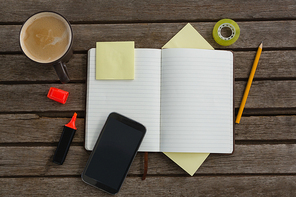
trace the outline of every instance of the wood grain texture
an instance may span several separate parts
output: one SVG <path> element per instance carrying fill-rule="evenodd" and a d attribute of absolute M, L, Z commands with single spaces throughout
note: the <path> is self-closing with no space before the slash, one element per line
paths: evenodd
<path fill-rule="evenodd" d="M 85 109 L 85 84 L 70 84 L 34 84 L 4 85 L 0 85 L 1 93 L 2 93 L 3 105 L 0 106 L 0 111 L 4 112 L 7 111 L 17 111 L 21 112 L 28 111 L 64 111 L 77 111 Z M 69 92 L 68 98 L 65 104 L 62 104 L 47 98 L 48 90 L 49 92 L 50 87 L 55 87 Z"/>
<path fill-rule="evenodd" d="M 234 154 L 230 155 L 216 154 L 211 154 L 196 173 L 198 175 L 233 174 L 231 175 L 244 174 L 296 174 L 296 166 L 294 165 L 296 161 L 295 153 L 296 149 L 296 144 L 262 144 L 260 145 L 236 145 Z M 90 153 L 85 150 L 83 146 L 71 146 L 66 159 L 63 165 L 58 165 L 52 162 L 53 155 L 56 147 L 42 147 L 10 146 L 8 147 L 0 147 L 1 158 L 0 163 L 1 169 L 0 176 L 4 177 L 15 176 L 42 176 L 65 175 L 80 175 L 84 168 Z M 148 175 L 187 175 L 187 173 L 174 163 L 162 153 L 149 153 L 148 158 Z M 144 166 L 144 153 L 138 153 L 129 171 L 129 175 L 142 175 Z"/>
<path fill-rule="evenodd" d="M 13 81 L 20 82 L 38 82 L 42 81 L 53 82 L 58 82 L 59 80 L 53 66 L 47 66 L 41 65 L 30 60 L 24 55 L 0 55 L 0 81 L 5 82 L 9 82 Z M 80 81 L 86 79 L 86 74 L 87 56 L 83 54 L 75 54 L 68 63 L 66 63 L 68 71 L 71 81 Z"/>
<path fill-rule="evenodd" d="M 0 128 L 0 143 L 17 143 L 21 142 L 32 143 L 40 143 L 42 142 L 51 143 L 55 142 L 56 143 L 59 141 L 64 125 L 68 123 L 72 118 L 52 118 L 40 117 L 35 114 L 2 114 L 0 117 L 0 125 L 2 125 Z M 73 139 L 73 142 L 80 142 L 80 143 L 84 142 L 84 119 L 78 117 L 75 123 L 77 130 Z"/>
<path fill-rule="evenodd" d="M 0 82 L 20 81 L 21 82 L 28 81 L 32 82 L 49 81 L 58 81 L 58 78 L 52 66 L 41 66 L 38 64 L 31 61 L 23 55 L 0 55 Z M 254 77 L 256 79 L 285 78 L 295 78 L 296 68 L 294 64 L 296 61 L 295 51 L 288 50 L 286 51 L 263 51 Z M 234 52 L 234 59 L 235 75 L 236 79 L 248 79 L 255 55 L 256 51 L 248 51 L 246 52 Z M 86 54 L 74 54 L 72 59 L 67 64 L 69 74 L 72 81 L 82 81 L 86 80 L 87 56 Z"/>
<path fill-rule="evenodd" d="M 296 88 L 296 81 L 253 81 L 246 103 L 245 108 L 281 108 L 296 107 L 296 92 L 294 91 Z M 235 82 L 235 107 L 238 108 L 240 104 L 244 90 L 246 86 L 246 82 Z"/>
<path fill-rule="evenodd" d="M 54 118 L 40 117 L 35 114 L 2 114 L 0 117 L 0 143 L 56 143 L 58 142 L 64 125 L 70 121 L 70 118 Z M 243 117 L 240 123 L 235 125 L 235 140 L 242 140 L 296 140 L 296 116 L 252 116 L 250 117 Z M 77 130 L 74 137 L 73 142 L 84 143 L 84 118 L 77 118 L 76 124 Z"/>
<path fill-rule="evenodd" d="M 235 139 L 238 140 L 296 140 L 296 116 L 252 116 L 250 117 L 242 117 L 240 124 L 235 124 Z"/>
<path fill-rule="evenodd" d="M 296 78 L 296 68 L 295 64 L 296 60 L 295 51 L 290 50 L 278 51 L 264 51 L 264 45 L 263 47 L 263 51 L 261 54 L 254 78 L 255 80 L 259 78 L 262 79 L 286 78 Z M 234 52 L 234 59 L 235 75 L 236 79 L 248 79 L 255 57 L 256 51 L 251 52 Z"/>
<path fill-rule="evenodd" d="M 74 38 L 73 49 L 76 51 L 85 51 L 94 47 L 97 41 L 135 41 L 135 46 L 138 48 L 160 48 L 167 42 L 180 30 L 186 25 L 186 22 L 182 23 L 142 23 L 120 24 L 76 24 L 72 25 L 74 34 Z M 261 42 L 264 41 L 264 49 L 294 48 L 296 44 L 296 21 L 292 20 L 280 21 L 238 22 L 241 33 L 239 39 L 234 44 L 229 47 L 223 47 L 218 45 L 214 40 L 212 36 L 212 32 L 215 22 L 198 22 L 191 23 L 202 36 L 216 49 L 238 49 L 251 50 L 256 49 Z M 0 48 L 0 52 L 20 52 L 19 41 L 19 33 L 21 26 L 19 25 L 2 25 L 0 33 L 0 46 L 7 46 Z"/>
<path fill-rule="evenodd" d="M 30 112 L 61 111 L 85 111 L 85 84 L 76 83 L 72 84 L 68 84 L 30 84 L 8 85 L 0 85 L 2 99 L 3 103 L 0 107 L 0 112 Z M 251 87 L 246 106 L 246 108 L 288 108 L 296 106 L 296 92 L 294 91 L 296 88 L 296 81 L 254 81 Z M 64 105 L 51 100 L 46 97 L 49 89 L 51 86 L 59 88 L 64 90 L 70 92 L 67 102 Z M 237 81 L 235 84 L 235 108 L 239 107 L 246 83 L 242 81 Z"/>
<path fill-rule="evenodd" d="M 32 0 L 22 1 L 9 1 L 1 0 L 0 18 L 0 22 L 22 22 L 31 15 L 42 10 L 50 10 L 58 12 L 62 14 L 72 22 L 83 22 L 87 21 L 106 22 L 131 22 L 148 21 L 152 22 L 163 21 L 187 21 L 218 20 L 224 18 L 228 18 L 248 20 L 265 19 L 286 19 L 295 18 L 295 14 L 296 10 L 294 1 L 280 0 L 282 1 L 274 1 L 267 3 L 263 1 L 245 1 L 241 0 L 235 1 L 225 1 L 221 0 L 213 1 L 202 1 L 180 0 L 163 1 L 159 0 L 145 1 L 140 1 L 124 0 L 119 2 L 112 0 L 89 1 L 85 2 L 76 0 L 72 1 L 62 1 L 54 0 L 49 2 L 45 1 L 36 1 Z M 12 10 L 11 5 L 14 5 Z"/>
<path fill-rule="evenodd" d="M 246 197 L 261 196 L 286 196 L 290 197 L 294 196 L 296 188 L 295 182 L 296 180 L 296 176 L 229 176 L 220 176 L 214 177 L 198 176 L 196 177 L 148 177 L 145 181 L 141 181 L 141 177 L 127 177 L 124 182 L 120 191 L 116 196 L 200 196 L 242 196 Z M 83 182 L 80 177 L 74 177 L 72 178 L 4 178 L 0 179 L 0 195 L 3 196 L 106 196 L 106 197 L 111 195 L 88 185 Z"/>

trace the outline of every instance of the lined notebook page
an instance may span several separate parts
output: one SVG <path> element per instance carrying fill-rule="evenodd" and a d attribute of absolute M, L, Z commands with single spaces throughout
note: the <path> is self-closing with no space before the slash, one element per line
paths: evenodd
<path fill-rule="evenodd" d="M 135 49 L 135 80 L 95 80 L 95 49 L 89 49 L 88 66 L 86 112 L 85 148 L 88 150 L 92 150 L 108 115 L 112 112 L 117 112 L 134 120 L 139 122 L 145 126 L 147 130 L 139 151 L 160 151 L 160 88 L 161 50 L 157 49 Z"/>
<path fill-rule="evenodd" d="M 191 49 L 163 49 L 162 54 L 161 105 L 161 152 L 186 152 L 209 153 L 233 153 L 233 53 L 226 51 Z"/>

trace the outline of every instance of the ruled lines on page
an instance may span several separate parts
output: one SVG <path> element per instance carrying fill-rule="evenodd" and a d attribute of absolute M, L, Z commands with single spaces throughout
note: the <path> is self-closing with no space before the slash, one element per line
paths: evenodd
<path fill-rule="evenodd" d="M 189 152 L 212 153 L 231 153 L 233 149 L 233 52 L 212 50 L 190 49 L 163 49 L 162 54 L 161 105 L 161 151 L 166 152 Z"/>
<path fill-rule="evenodd" d="M 89 51 L 88 66 L 86 112 L 86 125 L 85 148 L 88 150 L 92 150 L 108 115 L 112 112 L 116 112 L 121 114 L 141 123 L 146 127 L 147 131 L 139 151 L 159 151 L 160 145 L 160 86 L 161 50 L 157 49 L 135 49 L 135 80 L 96 80 L 95 77 L 95 49 L 90 49 Z"/>

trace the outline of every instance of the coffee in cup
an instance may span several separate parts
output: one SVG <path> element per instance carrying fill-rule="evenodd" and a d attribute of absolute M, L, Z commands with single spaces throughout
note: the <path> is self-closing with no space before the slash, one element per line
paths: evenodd
<path fill-rule="evenodd" d="M 73 35 L 71 27 L 68 21 L 62 16 L 54 12 L 40 12 L 30 17 L 24 24 L 21 29 L 20 34 L 20 45 L 22 50 L 27 57 L 32 60 L 41 64 L 48 65 L 53 65 L 62 83 L 66 83 L 70 81 L 65 63 L 69 59 L 72 54 L 72 49 Z"/>

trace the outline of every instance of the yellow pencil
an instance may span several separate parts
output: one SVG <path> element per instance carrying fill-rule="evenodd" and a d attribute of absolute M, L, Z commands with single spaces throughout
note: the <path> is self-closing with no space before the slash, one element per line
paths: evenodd
<path fill-rule="evenodd" d="M 258 48 L 254 62 L 251 70 L 250 74 L 245 90 L 241 103 L 236 120 L 236 123 L 240 123 L 240 120 L 245 106 L 246 102 L 250 89 L 254 76 L 259 60 L 262 50 L 263 43 L 262 41 Z"/>

